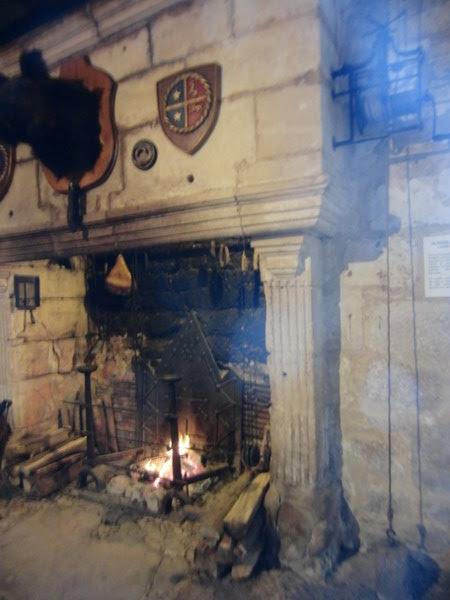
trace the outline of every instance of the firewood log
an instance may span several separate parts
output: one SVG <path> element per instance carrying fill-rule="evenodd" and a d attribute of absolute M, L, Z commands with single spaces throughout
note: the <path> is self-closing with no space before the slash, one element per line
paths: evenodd
<path fill-rule="evenodd" d="M 134 448 L 112 453 L 100 455 L 95 458 L 93 464 L 116 463 L 114 462 L 124 461 L 124 466 L 127 466 L 132 463 L 137 461 L 144 453 L 144 448 L 142 447 L 140 448 Z"/>
<path fill-rule="evenodd" d="M 50 463 L 42 467 L 29 476 L 22 478 L 23 489 L 25 493 L 30 493 L 32 490 L 38 479 L 45 477 L 60 470 L 70 466 L 83 460 L 85 453 L 81 452 L 70 455 L 52 463 Z"/>
<path fill-rule="evenodd" d="M 247 556 L 259 547 L 262 548 L 264 543 L 265 515 L 264 507 L 260 507 L 252 521 L 245 536 L 238 542 L 236 544 L 233 551 L 234 557 L 234 561 L 236 564 L 245 563 Z"/>
<path fill-rule="evenodd" d="M 30 459 L 20 465 L 20 473 L 25 476 L 29 476 L 34 472 L 41 468 L 66 456 L 81 452 L 86 452 L 87 437 L 81 437 L 69 441 L 61 445 L 55 449 L 42 454 L 35 458 Z"/>
<path fill-rule="evenodd" d="M 62 489 L 77 478 L 80 471 L 83 465 L 82 461 L 75 462 L 77 463 L 67 465 L 58 471 L 36 478 L 36 479 L 31 487 L 29 494 L 35 497 L 45 497 L 53 493 Z"/>
<path fill-rule="evenodd" d="M 68 440 L 70 432 L 69 428 L 59 428 L 44 434 L 26 434 L 19 437 L 13 434 L 6 448 L 5 457 L 8 464 L 12 464 L 18 461 L 53 448 L 62 443 Z"/>
<path fill-rule="evenodd" d="M 225 533 L 222 538 L 218 546 L 217 551 L 217 559 L 218 563 L 225 565 L 227 564 L 231 565 L 234 560 L 234 553 L 235 541 L 229 535 Z"/>
<path fill-rule="evenodd" d="M 231 575 L 233 580 L 240 581 L 247 579 L 252 575 L 261 554 L 262 550 L 262 545 L 261 547 L 257 547 L 250 553 L 246 557 L 245 562 L 238 564 L 233 565 Z"/>
<path fill-rule="evenodd" d="M 236 540 L 241 540 L 246 534 L 256 513 L 261 505 L 270 483 L 270 473 L 261 473 L 255 478 L 239 497 L 231 509 L 226 515 L 224 519 L 225 530 Z"/>
<path fill-rule="evenodd" d="M 203 537 L 212 539 L 218 542 L 223 532 L 224 526 L 224 519 L 236 501 L 249 484 L 252 478 L 252 473 L 246 470 L 239 478 L 223 487 L 220 491 L 215 494 L 210 509 L 203 514 L 200 520 L 200 530 Z"/>

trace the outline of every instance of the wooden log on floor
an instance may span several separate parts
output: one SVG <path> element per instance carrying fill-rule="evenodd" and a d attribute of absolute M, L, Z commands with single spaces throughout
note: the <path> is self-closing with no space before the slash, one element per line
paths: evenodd
<path fill-rule="evenodd" d="M 262 549 L 264 542 L 265 520 L 265 512 L 264 507 L 261 506 L 252 521 L 245 536 L 240 541 L 236 543 L 233 550 L 234 558 L 234 562 L 237 564 L 244 563 L 249 555 L 253 553 L 258 547 Z"/>
<path fill-rule="evenodd" d="M 245 561 L 238 564 L 233 565 L 232 569 L 231 574 L 232 579 L 236 581 L 241 581 L 247 579 L 251 577 L 254 571 L 260 557 L 262 551 L 262 547 L 257 547 L 250 553 L 246 557 Z"/>
<path fill-rule="evenodd" d="M 142 447 L 138 448 L 130 449 L 127 450 L 100 455 L 96 457 L 93 462 L 94 465 L 100 464 L 111 463 L 118 461 L 128 461 L 128 465 L 134 462 L 140 457 L 143 457 L 145 449 Z"/>
<path fill-rule="evenodd" d="M 205 574 L 209 577 L 215 579 L 221 578 L 230 571 L 232 563 L 224 563 L 219 560 L 217 546 L 222 536 L 224 528 L 224 518 L 245 488 L 250 484 L 253 474 L 249 471 L 245 471 L 235 480 L 226 484 L 215 494 L 210 499 L 208 504 L 204 508 L 199 520 L 199 531 L 202 538 L 194 549 L 194 564 L 199 573 Z"/>
<path fill-rule="evenodd" d="M 37 478 L 31 487 L 29 494 L 34 497 L 38 498 L 42 498 L 61 490 L 77 478 L 80 471 L 83 465 L 83 461 L 79 461 L 75 463 L 67 465 L 58 471 Z"/>
<path fill-rule="evenodd" d="M 29 434 L 18 437 L 13 434 L 6 448 L 5 457 L 8 464 L 11 464 L 19 460 L 23 460 L 31 456 L 54 448 L 69 439 L 70 432 L 69 428 L 63 427 L 48 432 L 44 434 Z"/>
<path fill-rule="evenodd" d="M 79 438 L 73 439 L 59 446 L 53 450 L 44 453 L 25 462 L 20 464 L 20 468 L 19 470 L 22 475 L 27 477 L 41 468 L 47 465 L 63 458 L 69 455 L 86 451 L 86 445 L 87 439 L 85 436 Z"/>
<path fill-rule="evenodd" d="M 224 485 L 222 489 L 217 492 L 210 501 L 210 506 L 204 507 L 206 509 L 200 519 L 200 531 L 203 537 L 214 540 L 218 542 L 223 534 L 224 526 L 224 518 L 229 513 L 230 509 L 236 502 L 239 497 L 251 482 L 252 474 L 250 471 L 245 471 L 235 480 Z"/>
<path fill-rule="evenodd" d="M 217 551 L 217 562 L 224 565 L 232 565 L 234 561 L 234 555 L 235 541 L 229 535 L 225 533 L 222 538 L 218 546 Z"/>
<path fill-rule="evenodd" d="M 44 466 L 33 473 L 29 476 L 22 476 L 22 482 L 24 493 L 31 493 L 38 479 L 45 477 L 79 462 L 84 460 L 85 452 L 70 455 L 59 460 Z"/>
<path fill-rule="evenodd" d="M 260 507 L 270 483 L 270 473 L 262 473 L 258 475 L 242 493 L 224 518 L 224 526 L 226 531 L 236 540 L 240 540 L 245 536 L 256 513 Z"/>

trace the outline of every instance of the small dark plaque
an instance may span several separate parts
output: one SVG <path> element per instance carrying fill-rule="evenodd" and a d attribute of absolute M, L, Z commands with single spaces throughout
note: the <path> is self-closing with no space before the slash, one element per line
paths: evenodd
<path fill-rule="evenodd" d="M 14 283 L 15 305 L 17 309 L 24 310 L 33 310 L 40 305 L 40 290 L 39 277 L 29 276 L 15 275 L 14 279 Z"/>
<path fill-rule="evenodd" d="M 133 163 L 138 169 L 143 170 L 148 170 L 153 167 L 157 159 L 157 149 L 155 144 L 149 140 L 144 139 L 137 142 L 134 146 L 132 152 L 132 159 Z"/>

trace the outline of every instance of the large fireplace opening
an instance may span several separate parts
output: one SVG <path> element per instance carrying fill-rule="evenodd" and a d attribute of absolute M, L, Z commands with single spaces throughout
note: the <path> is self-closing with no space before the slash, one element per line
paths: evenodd
<path fill-rule="evenodd" d="M 90 320 L 89 347 L 97 368 L 92 376 L 97 447 L 104 453 L 141 447 L 154 448 L 156 458 L 163 456 L 171 442 L 171 422 L 169 416 L 176 417 L 180 438 L 202 457 L 203 464 L 211 460 L 226 462 L 238 469 L 242 463 L 252 466 L 258 461 L 269 432 L 270 393 L 266 362 L 264 297 L 258 271 L 253 269 L 251 251 L 243 249 L 242 243 L 200 244 L 132 251 L 122 256 L 132 276 L 132 288 L 125 296 L 108 290 L 107 278 L 117 259 L 117 255 L 98 255 L 88 259 L 86 306 Z"/>

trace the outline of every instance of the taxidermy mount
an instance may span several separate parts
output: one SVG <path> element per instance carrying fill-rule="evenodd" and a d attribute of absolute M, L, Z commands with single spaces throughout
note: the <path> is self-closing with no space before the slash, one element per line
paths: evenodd
<path fill-rule="evenodd" d="M 21 76 L 10 78 L 0 75 L 0 139 L 12 145 L 22 142 L 30 145 L 36 157 L 59 178 L 65 176 L 74 181 L 79 180 L 85 171 L 92 169 L 100 153 L 99 95 L 90 91 L 80 82 L 51 78 L 40 51 L 35 50 L 28 52 L 23 52 L 20 58 Z"/>
<path fill-rule="evenodd" d="M 64 65 L 61 69 L 61 78 L 51 78 L 40 51 L 32 50 L 21 54 L 20 59 L 21 75 L 10 78 L 0 75 L 0 141 L 15 145 L 21 142 L 30 145 L 36 158 L 44 165 L 44 172 L 54 188 L 69 195 L 68 222 L 70 230 L 84 229 L 82 223 L 85 210 L 85 190 L 98 183 L 96 164 L 100 156 L 103 169 L 100 178 L 108 175 L 115 159 L 114 150 L 105 158 L 101 137 L 112 138 L 116 136 L 103 136 L 101 112 L 104 101 L 111 100 L 114 94 L 106 92 L 100 81 L 107 78 L 110 89 L 115 85 L 108 75 L 95 69 L 85 57 L 71 61 L 75 66 L 75 76 L 63 78 Z M 85 70 L 97 81 L 93 88 L 85 84 L 83 77 Z"/>

